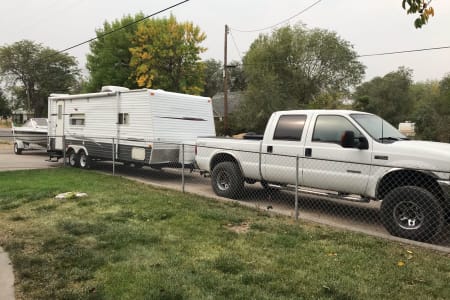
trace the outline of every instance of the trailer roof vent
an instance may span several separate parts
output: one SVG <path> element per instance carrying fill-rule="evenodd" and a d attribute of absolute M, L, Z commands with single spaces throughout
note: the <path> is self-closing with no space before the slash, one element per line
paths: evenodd
<path fill-rule="evenodd" d="M 129 91 L 129 89 L 124 87 L 116 86 L 103 86 L 101 90 L 101 92 L 124 92 Z"/>

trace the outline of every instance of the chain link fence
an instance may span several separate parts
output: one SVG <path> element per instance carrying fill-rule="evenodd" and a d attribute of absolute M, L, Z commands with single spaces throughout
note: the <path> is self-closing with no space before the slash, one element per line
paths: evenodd
<path fill-rule="evenodd" d="M 49 153 L 53 160 L 69 167 L 87 168 L 133 178 L 158 185 L 210 197 L 230 198 L 244 205 L 283 214 L 298 220 L 307 220 L 345 229 L 353 230 L 379 236 L 388 235 L 434 244 L 450 249 L 450 188 L 447 182 L 437 180 L 430 169 L 405 169 L 394 166 L 380 166 L 344 161 L 317 159 L 305 156 L 281 155 L 251 151 L 233 150 L 234 155 L 218 155 L 210 162 L 211 170 L 198 170 L 195 163 L 195 143 L 179 143 L 134 139 L 64 136 L 60 147 L 66 151 L 54 151 Z M 13 152 L 14 139 L 3 136 L 0 143 L 0 171 L 7 169 L 4 163 Z M 29 155 L 25 150 L 13 169 L 20 169 L 22 158 Z M 219 153 L 230 153 L 229 149 L 208 149 Z M 49 137 L 50 144 L 55 143 L 54 137 Z M 46 152 L 41 150 L 38 155 Z"/>

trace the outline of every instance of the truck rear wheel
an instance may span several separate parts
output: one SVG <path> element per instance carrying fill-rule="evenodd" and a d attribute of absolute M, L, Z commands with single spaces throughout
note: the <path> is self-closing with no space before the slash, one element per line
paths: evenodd
<path fill-rule="evenodd" d="M 240 170 L 236 163 L 230 162 L 222 162 L 216 165 L 212 171 L 211 176 L 211 181 L 212 187 L 215 193 L 219 196 L 230 198 L 238 198 L 240 193 L 242 193 L 244 186 L 244 180 Z"/>
<path fill-rule="evenodd" d="M 402 186 L 394 189 L 387 194 L 381 205 L 381 220 L 386 229 L 393 235 L 413 240 L 424 241 L 430 240 L 434 236 L 441 231 L 444 221 L 443 210 L 437 198 L 426 189 L 414 186 Z"/>

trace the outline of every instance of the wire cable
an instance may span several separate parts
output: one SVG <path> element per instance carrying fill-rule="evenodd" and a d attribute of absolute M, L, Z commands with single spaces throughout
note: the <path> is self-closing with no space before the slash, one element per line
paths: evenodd
<path fill-rule="evenodd" d="M 270 29 L 282 24 L 286 23 L 292 19 L 298 16 L 312 8 L 321 2 L 323 0 L 319 0 L 292 16 L 287 19 L 286 19 L 271 26 L 265 27 L 260 29 L 250 30 L 244 30 L 232 28 L 229 28 L 235 31 L 248 33 L 262 31 Z"/>
<path fill-rule="evenodd" d="M 181 5 L 191 0 L 185 0 L 178 3 L 149 15 L 118 28 L 107 32 L 90 39 L 72 46 L 62 50 L 57 51 L 57 53 L 62 53 L 80 46 L 91 42 L 95 40 L 106 36 L 121 30 L 135 24 L 143 21 L 154 16 Z"/>
<path fill-rule="evenodd" d="M 366 57 L 381 56 L 399 54 L 416 52 L 420 52 L 436 50 L 449 49 L 450 47 L 450 46 L 443 46 L 441 47 L 436 47 L 428 48 L 416 49 L 399 51 L 387 52 L 378 53 L 368 54 L 359 55 L 356 57 Z"/>
<path fill-rule="evenodd" d="M 450 49 L 450 46 L 442 46 L 440 47 L 432 47 L 428 48 L 414 49 L 398 51 L 387 52 L 377 53 L 358 55 L 357 54 L 356 58 L 366 57 L 383 56 L 398 54 L 410 53 L 419 52 L 432 51 L 437 50 Z M 284 61 L 270 61 L 272 62 L 256 63 L 238 63 L 237 65 L 245 66 L 245 65 L 249 66 L 254 65 L 271 65 L 282 64 L 287 63 Z"/>
<path fill-rule="evenodd" d="M 242 57 L 241 52 L 239 48 L 231 31 L 229 32 L 232 38 L 232 40 L 236 49 L 241 60 L 241 62 L 243 58 Z"/>

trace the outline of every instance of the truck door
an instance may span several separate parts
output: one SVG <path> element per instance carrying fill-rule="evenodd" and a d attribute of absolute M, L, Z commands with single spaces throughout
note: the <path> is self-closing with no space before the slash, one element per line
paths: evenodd
<path fill-rule="evenodd" d="M 261 156 L 261 172 L 264 180 L 271 183 L 296 184 L 296 173 L 298 172 L 299 183 L 302 183 L 302 158 L 304 150 L 304 143 L 306 132 L 304 128 L 307 116 L 303 114 L 286 114 L 280 116 L 278 120 L 274 120 L 274 124 L 269 124 L 262 143 Z M 296 166 L 297 155 L 299 160 L 298 164 L 299 168 L 297 171 Z"/>
<path fill-rule="evenodd" d="M 64 101 L 58 101 L 56 102 L 57 112 L 55 126 L 55 149 L 60 150 L 64 150 L 63 147 L 64 147 L 63 143 L 64 129 Z"/>
<path fill-rule="evenodd" d="M 361 136 L 364 136 L 351 121 L 343 115 L 317 115 L 313 118 L 313 122 L 309 129 L 304 151 L 303 172 L 303 181 L 304 185 L 309 187 L 329 190 L 348 193 L 363 194 L 366 188 L 369 178 L 372 146 L 369 142 L 369 149 L 345 148 L 341 146 L 341 139 L 345 131 L 353 131 L 356 139 Z"/>

